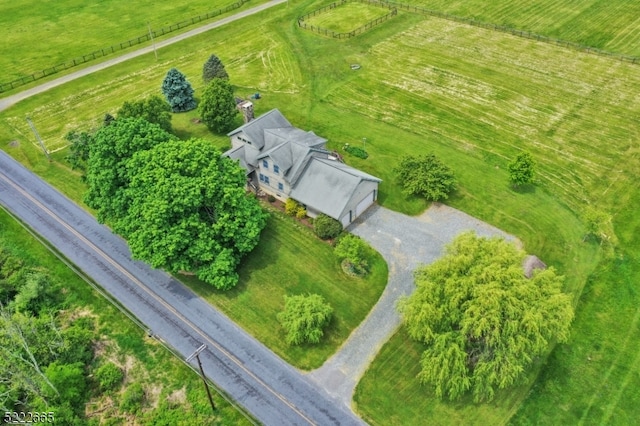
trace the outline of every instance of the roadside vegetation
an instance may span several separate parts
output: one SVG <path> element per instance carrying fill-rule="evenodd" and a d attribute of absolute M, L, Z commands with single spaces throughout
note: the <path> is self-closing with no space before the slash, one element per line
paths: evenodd
<path fill-rule="evenodd" d="M 638 365 L 640 253 L 637 180 L 640 101 L 640 67 L 497 32 L 404 12 L 363 35 L 342 42 L 297 29 L 295 18 L 325 4 L 307 1 L 291 3 L 242 22 L 161 50 L 158 63 L 149 54 L 25 101 L 0 115 L 0 139 L 9 153 L 78 201 L 86 187 L 65 162 L 68 131 L 100 125 L 106 112 L 115 112 L 123 103 L 156 94 L 167 69 L 177 66 L 194 85 L 196 100 L 202 93 L 202 63 L 214 52 L 221 58 L 239 96 L 260 92 L 262 98 L 255 102 L 256 116 L 277 106 L 295 125 L 329 138 L 330 148 L 339 149 L 346 143 L 357 145 L 366 137 L 367 160 L 347 156 L 348 163 L 383 179 L 378 200 L 383 206 L 410 214 L 420 213 L 428 204 L 422 197 L 404 195 L 392 172 L 401 156 L 432 153 L 454 171 L 458 187 L 447 203 L 519 237 L 527 249 L 567 278 L 563 290 L 571 295 L 577 313 L 567 343 L 556 346 L 544 364 L 536 364 L 527 384 L 504 393 L 499 390 L 491 403 L 473 404 L 471 399 L 455 403 L 440 402 L 416 380 L 423 345 L 409 340 L 403 328 L 385 345 L 356 390 L 357 410 L 373 424 L 417 424 L 429 418 L 455 423 L 474 418 L 483 423 L 574 423 L 585 420 L 604 423 L 613 418 L 634 419 L 640 415 L 635 389 L 639 387 Z M 192 279 L 186 281 L 286 360 L 305 369 L 320 365 L 367 313 L 379 294 L 368 295 L 371 304 L 360 303 L 351 282 L 340 283 L 334 278 L 343 274 L 339 260 L 307 230 L 296 230 L 293 220 L 273 214 L 253 255 L 241 264 L 239 286 L 223 295 Z M 580 42 L 579 33 L 597 34 L 606 27 L 610 41 L 599 47 L 615 46 L 621 53 L 636 54 L 635 27 L 626 22 L 636 4 L 621 0 L 604 15 L 575 6 L 574 10 L 594 18 L 552 28 L 565 11 L 550 12 L 549 1 L 539 0 L 540 27 L 524 28 Z M 288 347 L 275 316 L 284 308 L 284 294 L 320 294 L 334 308 L 334 318 L 321 342 L 312 348 Z M 524 25 L 523 17 L 536 14 L 521 3 L 505 9 L 503 2 L 488 4 L 471 1 L 451 3 L 450 12 L 502 24 Z M 172 127 L 179 138 L 202 137 L 221 148 L 229 146 L 227 137 L 211 135 L 193 111 L 173 116 Z M 514 191 L 509 182 L 508 163 L 524 150 L 536 160 L 536 183 Z M 603 213 L 612 244 L 584 237 L 594 229 L 584 220 L 589 207 Z M 53 154 L 54 163 L 45 161 L 23 117 L 29 114 Z M 423 6 L 435 8 L 440 2 L 424 2 Z M 352 62 L 362 67 L 351 71 Z"/>
<path fill-rule="evenodd" d="M 141 328 L 103 298 L 34 238 L 4 211 L 0 210 L 0 332 L 3 344 L 0 350 L 0 406 L 3 411 L 51 413 L 55 423 L 80 425 L 89 424 L 251 424 L 241 413 L 219 396 L 214 395 L 218 410 L 213 414 L 200 378 L 157 341 L 147 336 Z"/>

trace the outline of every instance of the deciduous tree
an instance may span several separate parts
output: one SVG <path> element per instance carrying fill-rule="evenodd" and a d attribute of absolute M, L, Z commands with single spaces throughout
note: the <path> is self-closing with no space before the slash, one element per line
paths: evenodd
<path fill-rule="evenodd" d="M 196 103 L 194 97 L 194 92 L 191 85 L 183 74 L 175 68 L 171 68 L 168 72 L 162 84 L 162 92 L 170 106 L 173 112 L 184 112 L 192 110 L 196 108 Z"/>
<path fill-rule="evenodd" d="M 511 243 L 498 238 L 481 238 L 472 233 L 463 233 L 447 247 L 445 256 L 431 265 L 416 271 L 415 278 L 417 290 L 399 306 L 410 337 L 427 344 L 421 359 L 420 381 L 433 387 L 437 396 L 455 400 L 469 390 L 476 401 L 492 399 L 496 391 L 520 383 L 526 379 L 526 372 L 536 358 L 542 356 L 554 342 L 563 342 L 567 340 L 573 313 L 570 297 L 561 291 L 563 279 L 552 268 L 535 272 L 531 279 L 525 278 L 522 265 L 525 254 Z"/>
<path fill-rule="evenodd" d="M 131 200 L 127 199 L 125 189 L 129 186 L 130 179 L 127 169 L 127 163 L 135 152 L 149 149 L 158 144 L 175 139 L 175 137 L 164 131 L 157 125 L 140 118 L 126 118 L 113 121 L 110 125 L 100 128 L 96 133 L 90 146 L 90 154 L 87 163 L 87 177 L 88 191 L 85 196 L 85 202 L 91 207 L 97 210 L 99 221 L 115 221 L 123 217 L 128 209 Z M 117 227 L 117 222 L 112 224 Z"/>
<path fill-rule="evenodd" d="M 321 296 L 316 294 L 306 295 L 285 296 L 285 310 L 278 314 L 278 318 L 286 332 L 286 342 L 290 345 L 299 345 L 305 343 L 318 343 L 324 334 L 323 328 L 330 322 L 333 310 L 329 304 L 325 302 Z"/>
<path fill-rule="evenodd" d="M 257 245 L 260 233 L 266 224 L 266 214 L 255 199 L 247 195 L 245 189 L 246 179 L 244 170 L 234 161 L 225 157 L 209 142 L 201 140 L 169 141 L 135 154 L 127 166 L 131 181 L 126 198 L 130 203 L 120 223 L 119 229 L 128 242 L 134 257 L 149 262 L 152 266 L 165 268 L 172 272 L 193 271 L 201 279 L 220 289 L 232 288 L 237 282 L 236 268 L 241 258 Z"/>
<path fill-rule="evenodd" d="M 117 113 L 118 118 L 142 118 L 151 123 L 155 123 L 167 132 L 172 132 L 171 117 L 172 119 L 171 108 L 168 103 L 158 96 L 154 95 L 142 100 L 130 102 L 126 101 Z"/>
<path fill-rule="evenodd" d="M 85 179 L 86 164 L 89 157 L 90 147 L 93 137 L 91 133 L 84 131 L 70 131 L 64 138 L 71 143 L 69 147 L 70 153 L 65 158 L 69 163 L 73 169 L 77 169 L 83 171 L 83 179 Z"/>
<path fill-rule="evenodd" d="M 402 158 L 400 164 L 394 169 L 397 179 L 402 186 L 404 194 L 424 196 L 427 200 L 437 201 L 448 198 L 449 193 L 455 189 L 456 185 L 456 180 L 453 171 L 433 154 L 418 156 L 406 156 Z"/>
<path fill-rule="evenodd" d="M 508 169 L 510 181 L 513 186 L 516 187 L 526 184 L 533 183 L 535 171 L 535 161 L 529 152 L 524 152 L 517 155 L 512 162 L 508 163 Z"/>
<path fill-rule="evenodd" d="M 211 131 L 218 133 L 223 133 L 229 130 L 233 127 L 234 119 L 238 112 L 236 105 L 232 87 L 227 80 L 214 77 L 206 87 L 203 93 L 199 107 L 199 113 L 202 120 Z"/>
<path fill-rule="evenodd" d="M 205 84 L 208 84 L 212 79 L 217 78 L 228 80 L 229 78 L 228 74 L 221 60 L 213 53 L 204 64 L 203 67 L 203 80 Z"/>

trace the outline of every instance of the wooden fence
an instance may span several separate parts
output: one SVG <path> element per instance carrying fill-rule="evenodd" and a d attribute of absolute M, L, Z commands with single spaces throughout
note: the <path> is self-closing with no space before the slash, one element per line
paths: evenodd
<path fill-rule="evenodd" d="M 162 36 L 202 21 L 204 21 L 240 7 L 249 0 L 238 0 L 238 1 L 224 8 L 201 15 L 192 18 L 160 29 L 151 31 L 139 37 L 78 57 L 62 64 L 57 65 L 7 83 L 0 83 L 0 93 L 11 90 L 15 88 L 57 73 L 59 72 L 116 52 L 150 40 L 150 39 Z"/>
<path fill-rule="evenodd" d="M 299 27 L 320 34 L 334 38 L 341 39 L 347 39 L 358 35 L 386 21 L 391 17 L 397 15 L 397 8 L 385 2 L 374 0 L 342 0 L 339 2 L 335 2 L 311 12 L 298 18 L 297 21 Z M 391 11 L 385 15 L 368 22 L 364 25 L 346 33 L 337 33 L 329 29 L 317 26 L 309 25 L 305 21 L 309 18 L 328 11 L 345 4 L 350 1 L 355 1 L 389 9 Z"/>

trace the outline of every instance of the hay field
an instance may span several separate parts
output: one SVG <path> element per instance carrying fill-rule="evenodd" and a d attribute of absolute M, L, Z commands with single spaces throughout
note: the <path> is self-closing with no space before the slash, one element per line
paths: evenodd
<path fill-rule="evenodd" d="M 501 0 L 404 0 L 400 2 L 410 4 L 499 25 L 504 25 L 590 46 L 627 55 L 640 56 L 640 2 L 633 0 L 535 0 L 523 1 Z"/>

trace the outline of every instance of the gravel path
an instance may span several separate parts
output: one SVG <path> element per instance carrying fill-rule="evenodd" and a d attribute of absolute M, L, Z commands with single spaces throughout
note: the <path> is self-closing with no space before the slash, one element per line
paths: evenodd
<path fill-rule="evenodd" d="M 151 45 L 82 69 L 10 96 L 0 99 L 0 113 L 20 101 L 66 83 L 131 59 L 140 56 L 153 52 L 154 46 Z M 274 6 L 287 2 L 289 0 L 272 0 L 268 2 L 221 19 L 186 32 L 168 39 L 156 42 L 155 49 L 159 49 L 232 22 L 253 14 L 257 13 Z"/>
<path fill-rule="evenodd" d="M 420 216 L 411 217 L 377 206 L 371 208 L 351 226 L 350 231 L 364 239 L 378 251 L 388 263 L 389 277 L 387 286 L 377 303 L 366 318 L 337 352 L 323 366 L 308 375 L 327 390 L 326 391 L 350 408 L 355 386 L 385 342 L 390 338 L 400 324 L 400 317 L 396 310 L 396 303 L 401 296 L 410 294 L 414 288 L 412 273 L 418 265 L 431 263 L 443 254 L 444 246 L 463 230 L 475 230 L 478 235 L 487 236 L 500 235 L 510 240 L 515 240 L 513 236 L 448 206 L 435 203 Z"/>

